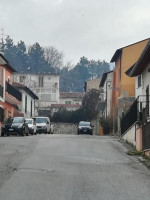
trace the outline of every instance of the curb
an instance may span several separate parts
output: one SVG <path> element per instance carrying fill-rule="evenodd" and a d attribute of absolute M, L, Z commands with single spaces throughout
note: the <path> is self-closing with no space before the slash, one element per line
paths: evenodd
<path fill-rule="evenodd" d="M 126 143 L 126 141 L 125 141 L 120 138 L 119 137 L 118 142 L 119 142 L 128 150 L 127 154 L 130 156 L 133 156 L 137 158 L 139 162 L 143 164 L 143 165 L 147 167 L 148 170 L 150 170 L 150 160 L 148 160 L 144 158 L 143 157 L 142 155 L 138 156 L 140 155 L 134 155 L 133 151 L 134 152 L 137 150 L 135 148 L 130 145 L 131 144 Z"/>

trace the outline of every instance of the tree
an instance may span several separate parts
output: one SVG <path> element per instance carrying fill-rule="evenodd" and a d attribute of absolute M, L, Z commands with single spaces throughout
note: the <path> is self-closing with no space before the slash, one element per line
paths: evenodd
<path fill-rule="evenodd" d="M 55 68 L 56 70 L 62 67 L 63 65 L 63 56 L 64 58 L 63 52 L 58 50 L 54 47 L 52 46 L 48 46 L 50 47 L 45 47 L 44 50 L 44 54 L 46 62 L 50 65 L 48 66 Z"/>
<path fill-rule="evenodd" d="M 98 60 L 98 61 L 93 60 L 89 60 L 85 57 L 84 56 L 80 58 L 80 60 L 75 67 L 67 71 L 66 70 L 66 74 L 64 74 L 64 69 L 60 70 L 60 85 L 64 86 L 62 88 L 61 86 L 61 91 L 68 91 L 79 92 L 83 92 L 84 90 L 84 85 L 87 80 L 100 77 L 104 72 L 108 72 L 110 69 L 110 68 L 109 64 L 103 61 Z M 65 84 L 61 84 L 64 83 L 65 81 Z"/>
<path fill-rule="evenodd" d="M 26 72 L 26 71 L 28 67 L 28 56 L 26 50 L 26 46 L 24 42 L 22 41 L 18 42 L 18 43 L 16 47 L 16 65 L 17 71 L 22 72 Z"/>
<path fill-rule="evenodd" d="M 33 73 L 41 72 L 45 73 L 43 72 L 46 72 L 47 64 L 45 60 L 44 53 L 44 49 L 38 44 L 40 43 L 36 43 L 29 47 L 29 48 L 28 52 L 29 60 L 28 59 L 29 66 L 31 69 L 30 71 Z"/>
<path fill-rule="evenodd" d="M 87 116 L 89 120 L 95 119 L 98 115 L 99 114 L 99 110 L 97 108 L 99 101 L 100 91 L 98 90 L 93 89 L 91 90 L 85 95 L 82 103 L 83 105 L 83 107 L 86 112 Z"/>
<path fill-rule="evenodd" d="M 5 40 L 4 47 L 4 55 L 8 60 L 11 65 L 16 68 L 16 46 L 15 46 L 13 41 L 8 35 Z"/>

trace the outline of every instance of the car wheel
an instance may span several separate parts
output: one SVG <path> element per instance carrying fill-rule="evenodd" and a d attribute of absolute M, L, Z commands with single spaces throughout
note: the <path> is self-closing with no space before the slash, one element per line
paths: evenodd
<path fill-rule="evenodd" d="M 29 136 L 29 129 L 27 128 L 26 136 Z"/>
<path fill-rule="evenodd" d="M 10 136 L 10 133 L 7 133 L 7 136 Z"/>
<path fill-rule="evenodd" d="M 2 131 L 1 133 L 1 137 L 4 137 L 4 133 Z"/>
<path fill-rule="evenodd" d="M 24 136 L 25 134 L 25 130 L 23 129 L 21 133 L 21 136 Z"/>
<path fill-rule="evenodd" d="M 46 135 L 48 133 L 46 128 L 45 133 Z"/>

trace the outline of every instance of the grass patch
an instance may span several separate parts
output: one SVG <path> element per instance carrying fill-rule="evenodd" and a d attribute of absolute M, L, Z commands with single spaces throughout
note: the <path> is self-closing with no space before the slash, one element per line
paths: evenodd
<path fill-rule="evenodd" d="M 135 151 L 128 151 L 127 154 L 131 156 L 136 156 L 140 155 L 143 156 L 143 152 L 138 151 L 134 150 Z"/>

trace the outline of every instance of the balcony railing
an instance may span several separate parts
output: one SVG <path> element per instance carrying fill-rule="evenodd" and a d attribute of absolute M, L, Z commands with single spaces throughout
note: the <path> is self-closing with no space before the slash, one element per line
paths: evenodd
<path fill-rule="evenodd" d="M 0 97 L 4 98 L 2 97 L 4 96 L 3 93 L 4 89 L 0 84 Z"/>
<path fill-rule="evenodd" d="M 22 101 L 22 94 L 15 88 L 10 84 L 7 82 L 6 83 L 6 92 L 8 92 L 8 94 L 12 95 L 14 97 L 19 101 Z"/>

